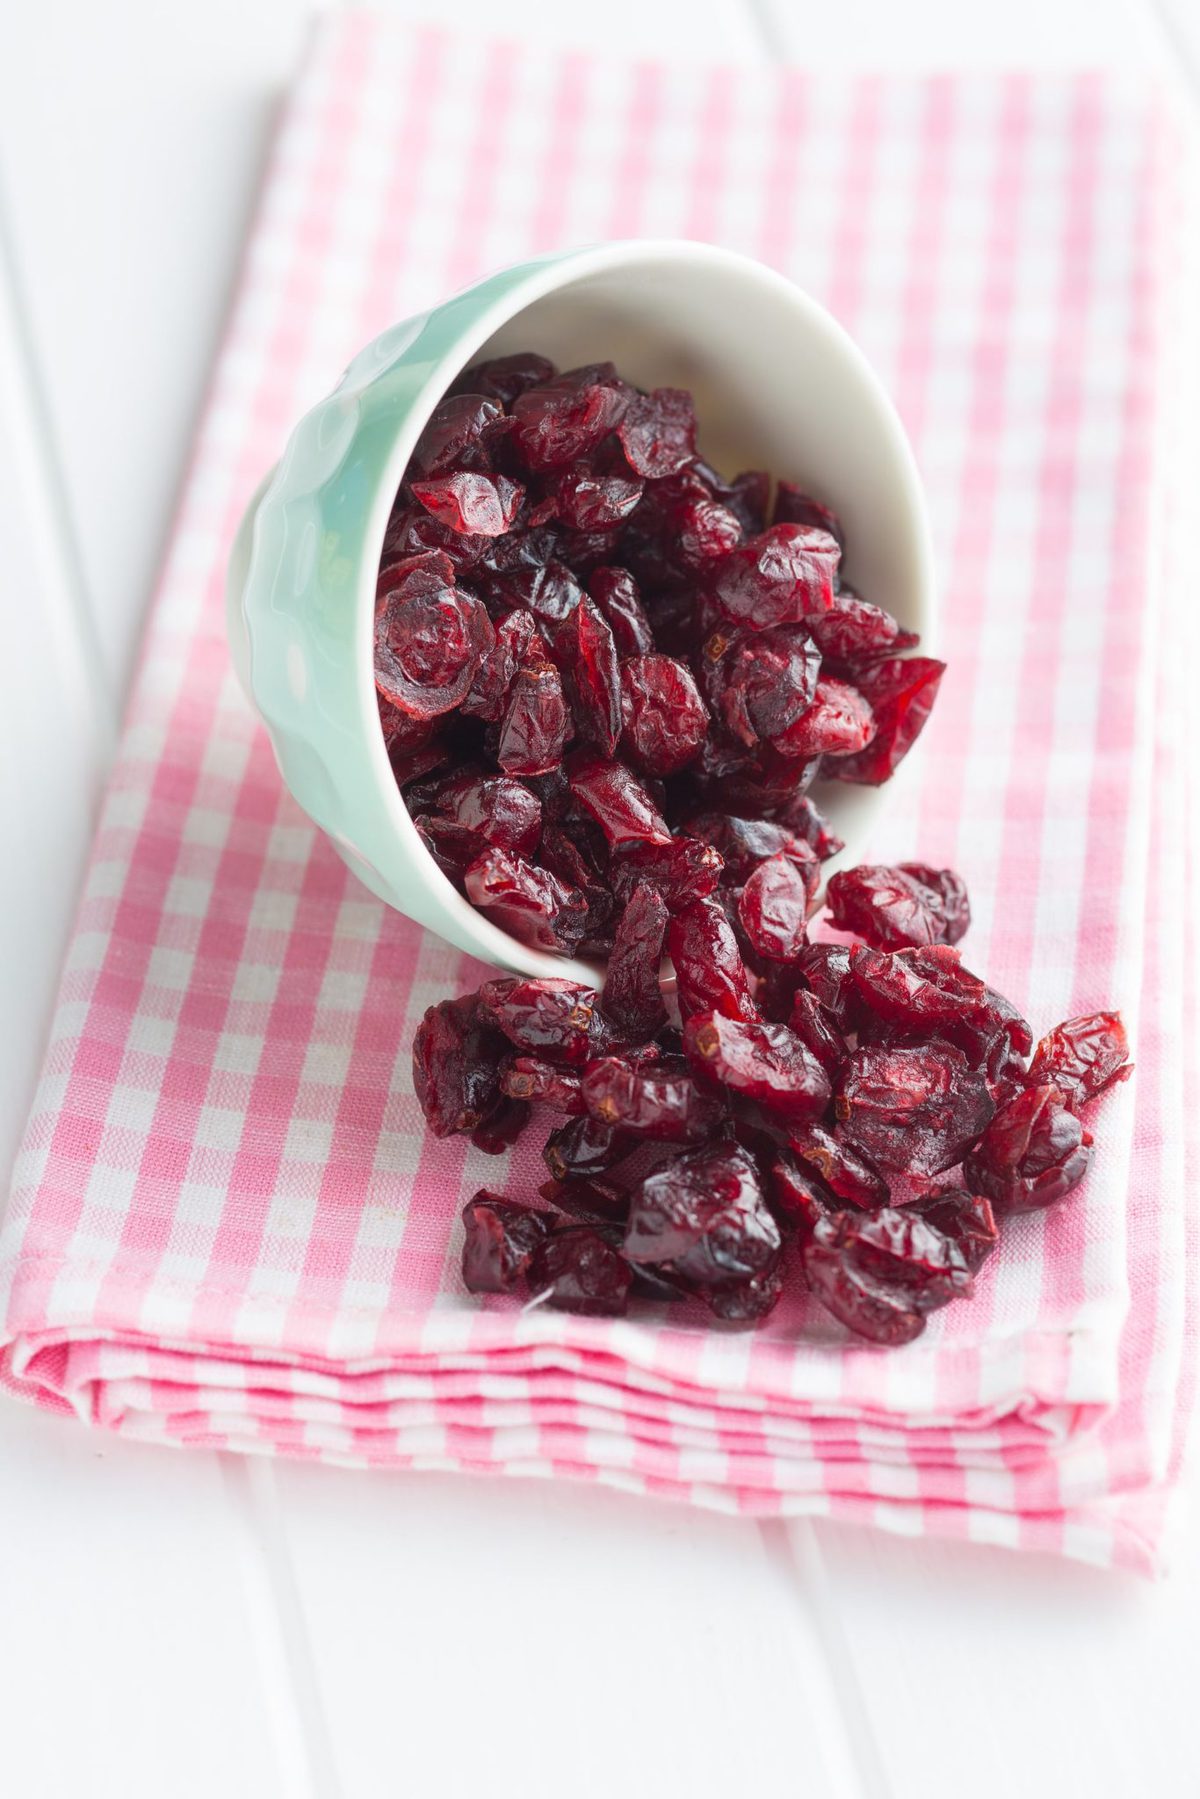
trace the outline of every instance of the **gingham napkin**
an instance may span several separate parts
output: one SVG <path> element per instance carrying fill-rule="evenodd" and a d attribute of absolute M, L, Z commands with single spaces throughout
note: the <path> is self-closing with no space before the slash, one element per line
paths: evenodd
<path fill-rule="evenodd" d="M 356 1464 L 571 1476 L 744 1513 L 818 1512 L 1145 1567 L 1153 1566 L 1194 1384 L 1195 1100 L 1183 1094 L 1187 1027 L 1180 620 L 1165 455 L 1179 401 L 1178 140 L 1159 99 L 1098 78 L 864 79 L 599 61 L 523 45 L 478 43 L 343 14 L 324 25 L 284 118 L 105 806 L 0 1247 L 0 1370 L 15 1393 L 143 1439 L 290 1453 Z M 460 1205 L 481 1184 L 527 1195 L 537 1177 L 537 1143 L 502 1162 L 426 1136 L 409 1078 L 411 1032 L 427 1004 L 475 983 L 484 972 L 371 898 L 292 804 L 230 672 L 222 625 L 222 568 L 239 511 L 296 420 L 369 336 L 497 263 L 567 242 L 638 233 L 713 238 L 775 263 L 823 298 L 860 339 L 899 401 L 925 472 L 940 545 L 948 673 L 917 784 L 877 848 L 960 868 L 975 904 L 968 958 L 1043 1027 L 1105 1003 L 1121 1005 L 1134 1035 L 1139 1074 L 1098 1110 L 1096 1170 L 1068 1204 L 1010 1229 L 971 1301 L 938 1314 L 919 1343 L 892 1355 L 850 1346 L 794 1292 L 757 1334 L 722 1335 L 655 1316 L 610 1322 L 469 1299 L 457 1273 Z"/>

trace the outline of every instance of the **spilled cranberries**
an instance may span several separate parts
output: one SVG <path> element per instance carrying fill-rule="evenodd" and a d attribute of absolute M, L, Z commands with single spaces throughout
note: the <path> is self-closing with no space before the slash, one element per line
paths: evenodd
<path fill-rule="evenodd" d="M 803 905 L 805 864 L 778 848 L 779 836 L 729 818 L 718 835 L 731 853 L 721 873 L 754 871 L 733 890 L 721 885 L 677 911 L 649 879 L 629 888 L 602 991 L 569 980 L 498 978 L 427 1011 L 414 1043 L 414 1085 L 432 1130 L 464 1133 L 489 1152 L 504 1150 L 535 1113 L 560 1119 L 543 1147 L 549 1174 L 534 1205 L 481 1190 L 464 1210 L 463 1277 L 470 1292 L 512 1293 L 565 1310 L 616 1317 L 632 1302 L 698 1300 L 721 1325 L 751 1327 L 767 1317 L 792 1282 L 861 1339 L 895 1347 L 916 1338 L 930 1313 L 966 1295 L 1010 1216 L 1053 1206 L 1083 1180 L 1095 1150 L 1079 1111 L 1132 1071 L 1120 1016 L 1108 1011 L 1062 1023 L 1038 1044 L 1016 1008 L 963 966 L 947 936 L 961 936 L 970 914 L 964 883 L 950 871 L 915 865 L 851 869 L 830 892 L 830 915 L 874 942 L 810 942 L 784 928 Z M 771 876 L 760 910 L 777 920 L 767 951 L 739 916 L 752 881 Z M 658 978 L 664 942 L 675 960 L 680 1024 L 672 1023 Z"/>
<path fill-rule="evenodd" d="M 697 454 L 694 401 L 683 389 L 637 390 L 607 362 L 561 372 L 535 353 L 518 353 L 467 368 L 434 412 L 411 456 L 388 523 L 377 589 L 374 660 L 381 721 L 395 778 L 430 856 L 466 898 L 512 936 L 549 954 L 609 957 L 635 887 L 648 881 L 674 911 L 713 895 L 724 860 L 734 928 L 749 960 L 787 961 L 802 937 L 817 864 L 841 848 L 808 791 L 814 780 L 887 781 L 928 717 L 944 665 L 907 654 L 918 639 L 839 578 L 845 535 L 836 514 L 786 481 L 778 483 L 773 512 L 769 475 L 749 470 L 727 483 Z M 865 934 L 878 947 L 955 941 L 954 897 L 929 893 L 910 869 L 887 936 Z M 813 870 L 776 865 L 736 901 L 762 861 L 783 854 Z"/>

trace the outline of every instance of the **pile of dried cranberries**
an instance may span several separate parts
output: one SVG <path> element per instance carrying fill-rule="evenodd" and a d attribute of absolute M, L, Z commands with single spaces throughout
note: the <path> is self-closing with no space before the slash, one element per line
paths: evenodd
<path fill-rule="evenodd" d="M 438 865 L 474 905 L 515 938 L 549 953 L 608 956 L 633 889 L 645 882 L 675 906 L 741 883 L 764 846 L 803 862 L 841 848 L 807 791 L 817 777 L 876 785 L 887 780 L 921 731 L 936 695 L 944 664 L 909 652 L 918 640 L 890 615 L 838 582 L 843 530 L 832 512 L 787 483 L 752 470 L 727 483 L 696 455 L 692 396 L 674 388 L 641 393 L 605 362 L 559 374 L 545 358 L 527 352 L 468 368 L 436 409 L 411 456 L 387 529 L 377 591 L 374 661 L 380 715 L 392 767 L 418 831 Z"/>
<path fill-rule="evenodd" d="M 834 875 L 828 886 L 829 923 L 863 940 L 808 942 L 805 919 L 818 864 L 760 844 L 738 863 L 735 881 L 672 908 L 649 880 L 636 884 L 624 909 L 601 992 L 565 979 L 493 978 L 473 994 L 429 1008 L 414 1040 L 414 1083 L 428 1123 L 437 1135 L 466 1131 L 481 1149 L 503 1150 L 541 1108 L 564 1118 L 545 1141 L 544 1209 L 479 1191 L 465 1209 L 464 1276 L 471 1292 L 520 1292 L 573 1312 L 620 1315 L 631 1297 L 699 1297 L 721 1321 L 756 1323 L 781 1296 L 788 1241 L 794 1242 L 809 1290 L 851 1331 L 880 1344 L 903 1344 L 921 1333 L 927 1313 L 971 1291 L 973 1275 L 998 1240 L 998 1218 L 1054 1204 L 1082 1179 L 1093 1153 L 1080 1108 L 1130 1071 L 1125 1033 L 1117 1014 L 1102 1013 L 1061 1024 L 1037 1045 L 1017 1009 L 963 966 L 954 944 L 970 922 L 966 891 L 954 873 L 918 865 L 860 867 Z M 664 949 L 674 962 L 681 1027 L 671 1024 L 658 979 Z"/>
<path fill-rule="evenodd" d="M 1051 1206 L 1084 1176 L 1093 1151 L 1080 1108 L 1129 1071 L 1125 1033 L 1113 1012 L 1066 1022 L 1039 1043 L 1014 1006 L 962 966 L 956 947 L 971 916 L 964 884 L 952 872 L 916 864 L 848 869 L 828 881 L 828 920 L 844 940 L 809 940 L 822 860 L 841 848 L 807 792 L 816 776 L 877 785 L 891 775 L 925 723 L 943 671 L 888 614 L 838 583 L 842 528 L 828 509 L 781 481 L 768 524 L 769 477 L 754 470 L 726 483 L 696 455 L 692 397 L 676 389 L 640 393 L 604 363 L 560 374 L 542 357 L 522 353 L 469 368 L 434 413 L 411 458 L 388 527 L 376 601 L 375 668 L 381 719 L 396 779 L 429 853 L 468 898 L 512 935 L 545 951 L 607 958 L 602 990 L 564 979 L 500 978 L 428 1010 L 413 1042 L 414 1086 L 431 1130 L 501 1153 L 540 1110 L 561 1119 L 547 1138 L 540 1208 L 481 1190 L 464 1209 L 463 1273 L 471 1292 L 513 1292 L 572 1312 L 619 1316 L 631 1298 L 699 1298 L 720 1321 L 753 1325 L 780 1299 L 789 1243 L 812 1293 L 851 1331 L 880 1344 L 910 1342 L 931 1311 L 967 1293 L 1007 1214 Z M 659 981 L 664 954 L 674 963 L 678 1015 L 669 1013 Z"/>

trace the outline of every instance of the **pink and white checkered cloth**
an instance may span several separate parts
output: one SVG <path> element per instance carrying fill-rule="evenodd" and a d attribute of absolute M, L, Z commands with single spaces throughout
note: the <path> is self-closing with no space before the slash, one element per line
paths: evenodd
<path fill-rule="evenodd" d="M 344 14 L 323 26 L 283 122 L 108 794 L 0 1247 L 0 1375 L 14 1393 L 142 1439 L 296 1454 L 344 1463 L 573 1477 L 743 1513 L 821 1513 L 1152 1568 L 1195 1379 L 1195 1096 L 1184 1095 L 1187 988 L 1181 621 L 1165 448 L 1181 415 L 1178 138 L 1157 99 L 1100 78 L 854 79 L 605 61 L 507 43 L 483 44 Z M 1069 1014 L 1118 1003 L 1134 1035 L 1139 1074 L 1099 1108 L 1095 1172 L 1069 1204 L 1011 1229 L 970 1302 L 936 1315 L 925 1338 L 897 1354 L 847 1347 L 797 1292 L 753 1335 L 694 1330 L 656 1315 L 613 1323 L 471 1300 L 458 1277 L 460 1205 L 481 1184 L 530 1193 L 537 1143 L 504 1163 L 426 1135 L 410 1083 L 411 1032 L 428 1004 L 476 983 L 484 971 L 376 902 L 291 803 L 231 674 L 221 622 L 223 565 L 239 511 L 293 425 L 365 339 L 494 265 L 563 243 L 638 233 L 713 238 L 778 265 L 825 300 L 862 342 L 899 401 L 924 469 L 940 544 L 948 673 L 917 783 L 877 848 L 958 867 L 975 903 L 969 958 L 1044 1028 Z"/>

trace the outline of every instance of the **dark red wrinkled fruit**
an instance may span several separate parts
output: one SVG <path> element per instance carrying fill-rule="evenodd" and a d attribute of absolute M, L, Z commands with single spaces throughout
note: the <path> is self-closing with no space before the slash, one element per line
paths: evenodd
<path fill-rule="evenodd" d="M 623 910 L 606 971 L 601 1003 L 604 1013 L 620 1033 L 638 1041 L 648 1041 L 667 1025 L 667 1014 L 660 986 L 659 971 L 663 957 L 668 915 L 667 904 L 657 889 L 646 883 L 639 883 L 633 890 Z"/>
<path fill-rule="evenodd" d="M 701 574 L 710 569 L 743 540 L 743 530 L 734 513 L 713 499 L 689 498 L 669 509 L 665 521 L 669 534 L 671 558 L 677 567 L 693 574 Z"/>
<path fill-rule="evenodd" d="M 719 1140 L 681 1154 L 647 1176 L 634 1188 L 624 1242 L 625 1254 L 633 1259 L 653 1265 L 667 1263 L 691 1285 L 706 1288 L 739 1284 L 775 1267 L 782 1243 L 778 1225 L 764 1202 L 759 1176 L 753 1159 L 733 1141 Z"/>
<path fill-rule="evenodd" d="M 573 955 L 579 947 L 587 921 L 587 901 L 579 889 L 569 887 L 553 875 L 500 849 L 490 849 L 467 868 L 464 877 L 467 897 L 497 925 L 522 942 L 551 953 Z"/>
<path fill-rule="evenodd" d="M 501 535 L 512 527 L 524 498 L 524 488 L 504 476 L 461 470 L 412 483 L 412 494 L 432 516 L 455 533 L 493 537 Z"/>
<path fill-rule="evenodd" d="M 438 404 L 421 434 L 406 470 L 407 477 L 429 477 L 453 468 L 458 470 L 487 468 L 489 460 L 486 447 L 490 435 L 504 415 L 496 397 L 481 389 L 450 394 Z"/>
<path fill-rule="evenodd" d="M 955 1188 L 931 1192 L 912 1202 L 907 1209 L 918 1212 L 933 1226 L 957 1245 L 971 1273 L 975 1274 L 998 1244 L 999 1232 L 990 1202 L 986 1197 Z"/>
<path fill-rule="evenodd" d="M 809 758 L 818 756 L 845 757 L 863 750 L 875 734 L 875 723 L 871 706 L 860 691 L 842 681 L 824 677 L 818 681 L 813 702 L 775 741 L 775 746 L 781 754 Z"/>
<path fill-rule="evenodd" d="M 498 1066 L 503 1040 L 485 1020 L 475 994 L 439 1003 L 427 1009 L 414 1037 L 412 1059 L 414 1089 L 429 1128 L 439 1137 L 474 1131 L 498 1097 Z"/>
<path fill-rule="evenodd" d="M 532 1107 L 526 1100 L 508 1095 L 504 1090 L 471 1133 L 471 1141 L 474 1147 L 487 1154 L 496 1155 L 505 1153 L 519 1138 L 532 1116 Z"/>
<path fill-rule="evenodd" d="M 375 619 L 375 682 L 382 696 L 402 711 L 418 719 L 432 718 L 458 707 L 467 696 L 482 659 L 494 642 L 494 630 L 477 599 L 455 587 L 452 564 L 439 552 L 431 552 L 398 565 L 389 573 L 389 584 L 377 600 Z"/>
<path fill-rule="evenodd" d="M 985 1195 L 1001 1213 L 1044 1209 L 1062 1198 L 1086 1175 L 1093 1153 L 1092 1139 L 1075 1113 L 1068 1108 L 1061 1090 L 1050 1082 L 1029 1087 L 998 1111 L 974 1152 L 965 1159 L 963 1174 L 968 1190 Z"/>
<path fill-rule="evenodd" d="M 719 853 L 710 845 L 696 838 L 679 836 L 664 844 L 642 844 L 624 848 L 613 861 L 610 871 L 615 890 L 619 897 L 630 896 L 638 885 L 648 884 L 661 894 L 670 907 L 709 895 L 715 891 L 722 875 L 723 865 Z"/>
<path fill-rule="evenodd" d="M 883 1168 L 929 1175 L 953 1166 L 974 1143 L 992 1120 L 994 1105 L 983 1077 L 972 1070 L 962 1052 L 948 1045 L 931 1043 L 912 1048 L 860 1047 L 853 1052 L 839 1078 L 834 1104 L 839 1134 Z"/>
<path fill-rule="evenodd" d="M 591 1227 L 582 1224 L 560 1228 L 540 1244 L 532 1257 L 528 1272 L 528 1286 L 532 1298 L 542 1300 L 557 1310 L 592 1316 L 620 1316 L 626 1311 L 632 1272 L 619 1252 Z"/>
<path fill-rule="evenodd" d="M 558 1209 L 584 1221 L 623 1225 L 628 1215 L 630 1200 L 629 1191 L 615 1183 L 599 1177 L 580 1176 L 547 1181 L 539 1187 L 540 1195 Z"/>
<path fill-rule="evenodd" d="M 1107 1088 L 1128 1078 L 1132 1073 L 1127 1036 L 1119 1013 L 1102 1012 L 1065 1021 L 1040 1040 L 1028 1073 L 1032 1083 L 1052 1082 L 1059 1088 L 1067 1104 L 1076 1111 Z"/>
<path fill-rule="evenodd" d="M 501 1091 L 510 1098 L 531 1105 L 542 1105 L 566 1115 L 581 1116 L 586 1110 L 583 1099 L 581 1076 L 537 1057 L 517 1056 L 502 1065 L 500 1077 Z"/>
<path fill-rule="evenodd" d="M 758 534 L 730 553 L 721 566 L 712 591 L 725 615 L 759 630 L 778 625 L 797 623 L 810 615 L 826 610 L 833 602 L 833 585 L 841 552 L 836 540 L 823 530 L 805 525 L 780 524 Z"/>
<path fill-rule="evenodd" d="M 605 757 L 613 757 L 621 729 L 621 672 L 613 636 L 609 626 L 592 602 L 585 597 L 554 637 L 554 653 L 570 702 L 580 740 L 595 747 Z"/>
<path fill-rule="evenodd" d="M 699 665 L 704 672 L 705 690 L 731 735 L 750 749 L 763 742 L 779 743 L 814 702 L 822 658 L 808 630 L 799 626 L 782 626 L 761 631 L 730 632 L 718 630 L 704 644 Z"/>
<path fill-rule="evenodd" d="M 728 1017 L 754 1020 L 757 1016 L 748 973 L 722 905 L 710 897 L 693 901 L 669 920 L 666 946 L 675 970 L 680 1011 L 685 1021 L 696 1012 L 718 1011 Z"/>
<path fill-rule="evenodd" d="M 769 1193 L 776 1213 L 788 1228 L 810 1233 L 821 1219 L 833 1217 L 844 1208 L 809 1166 L 789 1150 L 779 1149 L 773 1155 L 768 1168 Z"/>
<path fill-rule="evenodd" d="M 536 796 L 518 780 L 498 775 L 460 775 L 442 783 L 438 789 L 438 804 L 447 819 L 468 831 L 478 840 L 477 854 L 488 843 L 508 850 L 527 858 L 537 850 L 541 832 L 542 808 Z"/>
<path fill-rule="evenodd" d="M 915 1339 L 925 1329 L 925 1318 L 901 1289 L 890 1285 L 859 1266 L 845 1248 L 843 1218 L 820 1220 L 801 1250 L 802 1265 L 809 1288 L 831 1314 L 855 1334 L 881 1346 L 898 1347 Z"/>
<path fill-rule="evenodd" d="M 810 850 L 807 862 L 789 853 L 768 858 L 758 866 L 745 884 L 738 899 L 738 911 L 742 927 L 754 953 L 768 961 L 792 964 L 799 958 L 807 942 L 807 922 L 808 908 L 819 877 L 819 865 Z"/>
<path fill-rule="evenodd" d="M 514 400 L 510 414 L 515 422 L 511 440 L 525 467 L 540 472 L 564 467 L 591 452 L 620 421 L 626 411 L 627 395 L 620 389 L 605 385 L 577 385 L 567 377 L 526 389 Z"/>
<path fill-rule="evenodd" d="M 989 1018 L 988 990 L 982 981 L 963 966 L 955 949 L 943 944 L 890 952 L 855 946 L 850 953 L 850 967 L 860 1006 L 892 1024 L 929 1031 L 966 1020 L 985 1021 Z"/>
<path fill-rule="evenodd" d="M 793 483 L 781 479 L 777 486 L 771 523 L 797 524 L 816 527 L 834 538 L 841 550 L 845 548 L 845 533 L 835 512 L 805 493 Z"/>
<path fill-rule="evenodd" d="M 849 1054 L 849 1048 L 832 1015 L 810 989 L 800 989 L 794 993 L 787 1021 L 790 1028 L 806 1045 L 832 1079 L 839 1073 Z"/>
<path fill-rule="evenodd" d="M 526 1275 L 536 1250 L 548 1237 L 554 1224 L 549 1214 L 509 1201 L 483 1188 L 466 1205 L 462 1214 L 465 1229 L 462 1256 L 463 1279 L 468 1291 L 475 1293 L 499 1293 L 513 1290 Z"/>
<path fill-rule="evenodd" d="M 690 1015 L 684 1026 L 684 1049 L 694 1066 L 706 1076 L 748 1097 L 783 1119 L 804 1121 L 818 1116 L 829 1103 L 831 1091 L 828 1075 L 803 1042 L 784 1025 L 748 1022 L 711 1011 Z"/>
<path fill-rule="evenodd" d="M 940 1231 L 929 1217 L 911 1208 L 885 1207 L 870 1215 L 845 1216 L 838 1231 L 858 1267 L 902 1291 L 913 1308 L 923 1313 L 942 1307 L 956 1297 L 969 1295 L 972 1287 L 971 1273 L 962 1249 L 954 1239 Z"/>
<path fill-rule="evenodd" d="M 649 394 L 632 394 L 616 431 L 627 461 L 635 473 L 648 479 L 658 480 L 676 473 L 694 456 L 696 423 L 691 393 L 684 390 L 661 388 Z"/>
<path fill-rule="evenodd" d="M 873 1210 L 889 1202 L 889 1191 L 886 1181 L 867 1156 L 817 1123 L 810 1123 L 790 1133 L 791 1150 L 841 1202 L 862 1209 Z"/>
<path fill-rule="evenodd" d="M 571 1177 L 589 1177 L 602 1173 L 623 1158 L 634 1141 L 627 1134 L 600 1122 L 589 1115 L 583 1115 L 560 1127 L 549 1136 L 543 1148 L 543 1158 L 554 1181 L 563 1181 Z"/>
<path fill-rule="evenodd" d="M 827 860 L 844 848 L 844 842 L 829 826 L 822 812 L 807 794 L 799 794 L 785 803 L 778 813 L 779 822 L 809 843 L 821 861 Z"/>
<path fill-rule="evenodd" d="M 643 482 L 626 477 L 596 472 L 586 463 L 581 463 L 556 478 L 531 516 L 534 525 L 555 518 L 572 531 L 591 532 L 620 523 L 633 511 L 642 496 Z"/>
<path fill-rule="evenodd" d="M 584 752 L 576 752 L 569 760 L 567 771 L 573 798 L 600 828 L 611 848 L 643 843 L 664 844 L 671 842 L 671 832 L 646 789 L 623 764 Z"/>
<path fill-rule="evenodd" d="M 623 658 L 647 654 L 654 649 L 654 637 L 641 602 L 637 583 L 630 571 L 621 567 L 598 567 L 589 573 L 587 586 L 590 596 L 610 627 L 619 656 Z"/>
<path fill-rule="evenodd" d="M 648 1138 L 695 1144 L 709 1138 L 720 1125 L 726 1112 L 721 1098 L 700 1089 L 686 1063 L 667 1057 L 643 1064 L 633 1064 L 619 1056 L 603 1057 L 590 1063 L 583 1078 L 583 1098 L 590 1115 L 601 1124 Z"/>
<path fill-rule="evenodd" d="M 718 851 L 724 862 L 723 880 L 736 887 L 744 885 L 762 862 L 779 854 L 791 854 L 801 863 L 807 859 L 805 842 L 784 825 L 768 819 L 753 819 L 730 816 L 717 812 L 704 811 L 691 816 L 687 828 L 693 836 L 706 842 Z"/>
<path fill-rule="evenodd" d="M 812 618 L 810 627 L 822 659 L 829 672 L 845 674 L 851 678 L 868 666 L 918 644 L 917 634 L 903 630 L 893 616 L 881 608 L 863 600 L 846 588 L 842 588 L 828 611 Z"/>
<path fill-rule="evenodd" d="M 524 652 L 508 692 L 507 704 L 499 728 L 496 758 L 503 771 L 514 776 L 537 776 L 560 766 L 570 721 L 559 674 L 548 658 L 543 640 L 535 632 Z"/>
<path fill-rule="evenodd" d="M 546 1055 L 570 1065 L 581 1065 L 589 1058 L 597 995 L 592 988 L 561 978 L 527 978 L 503 977 L 486 982 L 477 993 L 482 1014 L 520 1050 L 536 1055 Z"/>
<path fill-rule="evenodd" d="M 620 670 L 623 747 L 645 772 L 659 776 L 673 775 L 690 762 L 707 732 L 708 714 L 690 670 L 682 662 L 670 657 L 656 654 L 625 659 Z"/>
<path fill-rule="evenodd" d="M 760 1323 L 774 1308 L 783 1294 L 784 1282 L 782 1270 L 777 1266 L 742 1282 L 726 1286 L 701 1288 L 701 1296 L 709 1309 L 720 1322 L 741 1326 Z"/>
<path fill-rule="evenodd" d="M 969 906 L 963 882 L 949 870 L 921 869 L 931 878 L 928 883 L 915 872 L 917 865 L 898 867 L 861 865 L 832 875 L 827 888 L 830 922 L 840 929 L 858 934 L 871 946 L 888 950 L 957 942 L 969 925 Z"/>
<path fill-rule="evenodd" d="M 836 758 L 825 772 L 837 779 L 877 786 L 890 779 L 928 720 L 946 664 L 931 658 L 915 656 L 907 658 L 890 658 L 859 670 L 856 685 L 871 707 L 875 726 L 874 737 L 861 752 Z"/>
<path fill-rule="evenodd" d="M 519 669 L 531 651 L 538 633 L 534 618 L 530 613 L 521 611 L 509 614 L 497 624 L 492 645 L 481 657 L 480 664 L 461 709 L 464 714 L 495 723 L 504 717 L 511 689 Z M 547 661 L 544 643 L 539 640 L 537 661 Z"/>
<path fill-rule="evenodd" d="M 553 381 L 557 372 L 554 364 L 544 357 L 532 352 L 526 351 L 485 361 L 468 368 L 457 378 L 451 389 L 452 395 L 462 392 L 486 396 L 510 407 L 518 396 L 528 388 Z"/>
<path fill-rule="evenodd" d="M 799 959 L 798 968 L 808 987 L 828 1012 L 841 1032 L 854 1031 L 861 1021 L 864 1009 L 857 981 L 854 976 L 851 946 L 824 942 L 810 944 Z"/>

